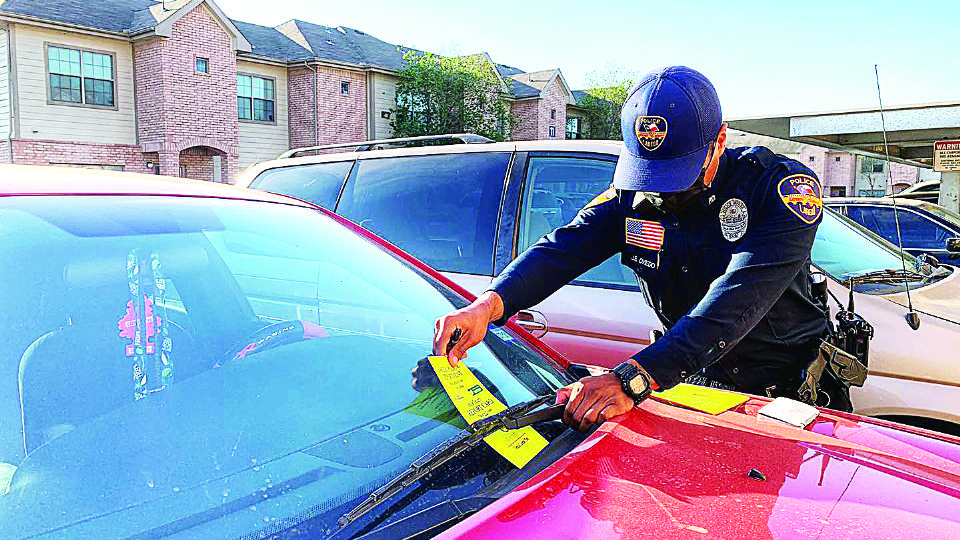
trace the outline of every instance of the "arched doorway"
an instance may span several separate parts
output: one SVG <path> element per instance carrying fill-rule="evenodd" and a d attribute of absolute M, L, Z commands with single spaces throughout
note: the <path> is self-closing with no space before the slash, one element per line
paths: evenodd
<path fill-rule="evenodd" d="M 192 146 L 181 151 L 179 155 L 179 172 L 178 176 L 188 178 L 216 182 L 228 182 L 228 156 L 225 152 L 209 146 Z"/>

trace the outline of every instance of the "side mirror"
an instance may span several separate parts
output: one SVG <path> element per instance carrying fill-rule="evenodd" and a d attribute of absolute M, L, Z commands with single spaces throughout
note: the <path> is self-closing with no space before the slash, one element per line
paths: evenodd
<path fill-rule="evenodd" d="M 948 252 L 955 253 L 960 253 L 960 238 L 950 238 L 946 240 L 946 248 Z"/>

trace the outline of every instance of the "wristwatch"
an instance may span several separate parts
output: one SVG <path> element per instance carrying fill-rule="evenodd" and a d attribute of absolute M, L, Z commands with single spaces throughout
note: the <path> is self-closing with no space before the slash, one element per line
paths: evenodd
<path fill-rule="evenodd" d="M 611 372 L 617 375 L 620 380 L 623 391 L 634 400 L 635 405 L 647 398 L 652 392 L 652 383 L 648 375 L 633 364 L 629 362 L 623 362 L 615 367 Z"/>

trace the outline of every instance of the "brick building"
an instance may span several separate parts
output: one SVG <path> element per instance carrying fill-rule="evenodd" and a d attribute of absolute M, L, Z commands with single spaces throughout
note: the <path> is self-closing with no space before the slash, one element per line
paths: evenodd
<path fill-rule="evenodd" d="M 837 151 L 814 145 L 748 133 L 728 128 L 727 146 L 732 148 L 746 146 L 766 146 L 775 152 L 797 160 L 810 168 L 822 182 L 825 196 L 839 197 L 848 196 L 882 196 L 896 193 L 920 181 L 939 178 L 939 173 L 909 165 L 891 162 L 888 169 L 884 160 L 842 151 Z"/>
<path fill-rule="evenodd" d="M 274 157 L 292 147 L 390 137 L 390 112 L 395 106 L 396 73 L 404 67 L 401 49 L 354 29 L 324 27 L 296 19 L 272 28 L 229 19 L 213 0 L 99 0 L 87 3 L 70 0 L 0 0 L 0 162 L 96 167 L 228 181 L 250 164 Z M 564 138 L 568 109 L 576 111 L 575 97 L 558 69 L 529 73 L 489 61 L 503 84 L 503 95 L 519 122 L 514 139 Z"/>

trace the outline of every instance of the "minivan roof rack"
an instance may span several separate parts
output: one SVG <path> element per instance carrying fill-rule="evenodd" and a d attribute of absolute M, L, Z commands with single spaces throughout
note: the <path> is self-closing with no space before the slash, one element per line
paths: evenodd
<path fill-rule="evenodd" d="M 463 133 L 461 134 L 453 134 L 422 136 L 364 141 L 363 141 L 297 148 L 289 150 L 281 154 L 277 159 L 283 159 L 293 157 L 300 153 L 314 151 L 342 148 L 358 147 L 356 151 L 367 151 L 376 146 L 383 144 L 397 144 L 414 142 L 437 141 L 445 140 L 458 141 L 465 144 L 481 144 L 495 142 L 490 139 L 476 134 Z"/>

